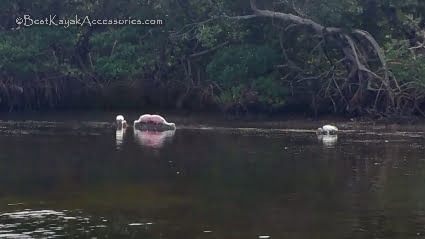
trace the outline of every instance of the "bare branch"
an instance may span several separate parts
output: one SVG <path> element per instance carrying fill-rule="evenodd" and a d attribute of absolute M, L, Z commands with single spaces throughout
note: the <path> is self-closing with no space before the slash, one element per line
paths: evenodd
<path fill-rule="evenodd" d="M 379 45 L 373 37 L 367 32 L 363 30 L 357 29 L 353 31 L 355 32 L 354 33 L 358 34 L 364 37 L 372 44 L 373 48 L 378 56 L 380 60 L 382 66 L 384 70 L 384 80 L 386 84 L 389 84 L 389 72 L 385 58 L 382 50 Z"/>
<path fill-rule="evenodd" d="M 309 26 L 318 32 L 322 32 L 325 28 L 325 27 L 309 19 L 296 16 L 292 14 L 288 14 L 279 12 L 275 12 L 267 10 L 261 10 L 256 7 L 255 0 L 250 0 L 251 9 L 253 10 L 256 15 L 261 16 L 274 18 L 278 18 L 285 21 L 288 21 L 299 24 Z"/>

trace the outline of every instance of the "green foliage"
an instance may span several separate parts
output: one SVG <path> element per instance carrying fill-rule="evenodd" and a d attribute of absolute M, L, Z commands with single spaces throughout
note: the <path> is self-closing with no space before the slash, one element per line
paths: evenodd
<path fill-rule="evenodd" d="M 316 12 L 317 18 L 325 25 L 331 25 L 341 27 L 349 28 L 353 28 L 357 25 L 355 19 L 362 14 L 364 10 L 362 5 L 358 1 L 348 0 L 340 0 L 336 1 L 321 1 L 318 8 L 322 10 Z M 347 22 L 347 18 L 351 20 Z"/>
<path fill-rule="evenodd" d="M 275 78 L 271 76 L 267 76 L 265 77 L 260 77 L 254 80 L 251 87 L 259 92 L 259 97 L 261 102 L 272 104 L 284 104 L 284 100 L 287 95 L 289 92 L 287 86 L 276 80 L 275 79 Z"/>
<path fill-rule="evenodd" d="M 222 28 L 218 25 L 216 25 L 208 26 L 202 25 L 198 27 L 198 33 L 196 36 L 197 40 L 201 43 L 203 47 L 210 48 L 217 44 L 218 38 L 215 37 L 222 32 Z"/>
<path fill-rule="evenodd" d="M 275 76 L 270 73 L 274 71 L 274 65 L 278 63 L 280 57 L 274 49 L 268 46 L 246 45 L 239 45 L 226 48 L 221 50 L 214 56 L 212 60 L 207 66 L 206 70 L 210 78 L 220 84 L 225 90 L 220 97 L 224 102 L 234 102 L 239 103 L 243 101 L 244 95 L 248 90 L 252 90 L 258 93 L 258 101 L 271 104 L 277 103 L 282 105 L 287 92 L 286 86 L 277 81 Z"/>
<path fill-rule="evenodd" d="M 245 85 L 241 84 L 242 85 L 234 86 L 230 89 L 230 90 L 222 92 L 219 97 L 222 102 L 233 103 L 242 103 L 243 99 L 243 92 L 247 89 Z"/>
<path fill-rule="evenodd" d="M 253 79 L 271 72 L 274 66 L 279 61 L 279 56 L 275 49 L 268 46 L 246 45 L 239 45 L 237 46 L 233 46 L 223 49 L 216 53 L 212 60 L 206 67 L 206 71 L 210 79 L 219 83 L 223 88 L 230 89 L 233 85 L 248 84 Z"/>
<path fill-rule="evenodd" d="M 389 65 L 394 75 L 400 83 L 406 83 L 414 81 L 419 81 L 425 84 L 425 54 L 421 53 L 415 53 L 414 49 L 409 49 L 409 42 L 407 41 L 393 40 L 393 41 L 385 45 L 386 49 L 386 53 L 388 58 Z"/>
<path fill-rule="evenodd" d="M 87 1 L 73 0 L 56 1 L 52 0 L 2 0 L 0 5 L 0 82 L 12 85 L 32 85 L 35 91 L 52 88 L 49 84 L 39 85 L 40 80 L 56 82 L 64 78 L 80 87 L 87 87 L 94 92 L 103 90 L 105 81 L 112 87 L 132 88 L 136 80 L 151 82 L 153 78 L 156 84 L 142 87 L 163 87 L 168 89 L 145 88 L 144 92 L 153 95 L 148 101 L 154 102 L 153 98 L 160 98 L 156 92 L 165 92 L 166 98 L 173 102 L 179 95 L 186 94 L 197 95 L 195 91 L 204 92 L 216 83 L 221 90 L 220 101 L 242 103 L 253 91 L 257 100 L 265 104 L 283 104 L 288 94 L 287 82 L 298 76 L 311 79 L 298 82 L 294 95 L 317 91 L 321 86 L 315 77 L 332 67 L 332 63 L 341 60 L 341 48 L 330 41 L 326 43 L 326 56 L 319 59 L 318 47 L 313 51 L 320 37 L 307 28 L 274 18 L 254 18 L 247 20 L 232 20 L 218 16 L 240 16 L 253 14 L 248 1 L 204 0 L 172 1 L 168 0 L 151 1 L 147 0 L 91 0 Z M 417 81 L 425 82 L 425 62 L 423 49 L 412 49 L 424 41 L 425 1 L 413 0 L 400 1 L 396 0 L 297 0 L 279 1 L 265 0 L 257 2 L 259 8 L 288 13 L 310 19 L 326 27 L 339 27 L 349 34 L 355 27 L 369 31 L 379 44 L 384 46 L 391 70 L 401 84 Z M 16 28 L 15 18 L 23 13 L 30 14 L 34 17 L 43 17 L 54 14 L 61 18 L 70 18 L 76 15 L 101 19 L 127 18 L 140 19 L 162 19 L 166 23 L 161 26 L 107 25 L 92 27 L 55 27 L 37 26 Z M 278 68 L 274 65 L 286 65 L 289 59 L 299 68 L 296 74 L 287 74 L 294 69 Z M 223 48 L 213 49 L 225 42 L 230 43 Z M 191 54 L 208 52 L 192 59 Z M 361 44 L 363 40 L 353 35 L 353 39 Z M 375 67 L 374 59 L 370 59 L 369 66 Z M 32 97 L 26 97 L 26 101 L 32 101 Z M 0 98 L 4 97 L 0 88 Z M 286 81 L 280 80 L 287 76 Z M 213 94 L 220 91 L 213 90 Z"/>
<path fill-rule="evenodd" d="M 27 77 L 34 74 L 52 71 L 58 71 L 64 73 L 70 66 L 64 61 L 58 61 L 62 53 L 75 44 L 76 38 L 71 29 L 55 29 L 58 31 L 50 31 L 45 27 L 39 27 L 20 32 L 9 32 L 0 36 L 0 53 L 3 57 L 0 58 L 0 67 L 3 71 L 3 74 L 21 77 Z M 53 50 L 53 46 L 57 51 Z"/>
<path fill-rule="evenodd" d="M 104 78 L 115 79 L 129 76 L 135 74 L 139 71 L 138 56 L 137 54 L 138 46 L 127 39 L 125 34 L 120 36 L 121 31 L 104 32 L 95 34 L 91 39 L 90 44 L 93 46 L 92 51 L 94 70 L 98 75 Z"/>

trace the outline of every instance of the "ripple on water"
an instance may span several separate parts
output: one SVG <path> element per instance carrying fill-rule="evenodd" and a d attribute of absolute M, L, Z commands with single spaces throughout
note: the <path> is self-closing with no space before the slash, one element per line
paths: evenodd
<path fill-rule="evenodd" d="M 36 210 L 26 209 L 22 211 L 9 212 L 0 214 L 0 238 L 52 238 L 66 235 L 66 230 L 70 228 L 83 227 L 80 221 L 87 221 L 88 218 L 78 215 L 67 216 L 65 211 L 45 210 Z"/>
<path fill-rule="evenodd" d="M 93 121 L 89 122 L 84 121 L 76 122 L 60 122 L 38 121 L 0 121 L 0 134 L 3 136 L 13 136 L 36 135 L 82 135 L 95 136 L 100 135 L 106 131 L 104 130 L 113 129 L 113 124 L 106 122 L 97 122 Z"/>
<path fill-rule="evenodd" d="M 0 234 L 0 238 L 17 239 L 31 239 L 34 238 L 25 234 L 10 233 L 2 234 L 4 233 Z"/>
<path fill-rule="evenodd" d="M 138 223 L 131 223 L 127 225 L 132 226 L 139 226 L 148 225 L 152 225 L 153 223 L 152 222 L 142 223 L 136 222 Z"/>
<path fill-rule="evenodd" d="M 99 235 L 99 231 L 103 231 L 100 233 L 106 233 L 114 222 L 103 217 L 98 217 L 100 218 L 85 215 L 83 211 L 79 210 L 65 210 L 59 211 L 47 209 L 45 210 L 37 210 L 26 209 L 17 211 L 0 213 L 0 238 L 55 238 L 59 237 L 80 238 L 84 238 Z M 154 222 L 147 222 L 137 222 L 120 224 L 122 231 L 127 233 L 129 228 L 133 230 L 140 230 L 147 231 Z"/>
<path fill-rule="evenodd" d="M 138 226 L 145 225 L 143 223 L 130 223 L 129 226 Z"/>
<path fill-rule="evenodd" d="M 6 213 L 0 214 L 0 217 L 8 217 L 14 219 L 18 219 L 31 218 L 41 218 L 45 217 L 49 215 L 64 216 L 64 213 L 51 210 L 46 210 L 34 211 L 27 209 L 25 211 L 15 212 L 10 213 Z"/>

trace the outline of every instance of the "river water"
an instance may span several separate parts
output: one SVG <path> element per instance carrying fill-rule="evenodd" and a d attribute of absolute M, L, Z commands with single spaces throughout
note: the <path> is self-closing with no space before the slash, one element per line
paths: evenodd
<path fill-rule="evenodd" d="M 337 138 L 318 138 L 310 129 L 271 129 L 214 127 L 210 125 L 188 125 L 177 121 L 177 130 L 163 133 L 133 131 L 117 132 L 106 119 L 71 120 L 69 115 L 61 120 L 37 119 L 33 121 L 23 121 L 16 118 L 0 120 L 0 238 L 198 238 L 245 238 L 329 238 L 425 238 L 425 163 L 424 134 L 419 132 L 391 134 L 349 131 L 342 131 Z"/>

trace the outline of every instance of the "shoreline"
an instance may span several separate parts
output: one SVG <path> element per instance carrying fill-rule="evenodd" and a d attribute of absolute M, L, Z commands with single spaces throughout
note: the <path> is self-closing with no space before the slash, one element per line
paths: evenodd
<path fill-rule="evenodd" d="M 326 124 L 333 124 L 341 130 L 364 130 L 378 132 L 391 132 L 404 131 L 408 132 L 417 131 L 421 131 L 425 132 L 425 121 L 419 118 L 412 121 L 402 121 L 402 119 L 391 119 L 377 120 L 357 118 L 349 118 L 341 116 L 327 115 L 320 117 L 316 120 L 299 114 L 291 114 L 272 117 L 257 115 L 253 117 L 230 118 L 225 115 L 218 113 L 205 112 L 161 111 L 147 111 L 141 110 L 137 111 L 101 110 L 82 110 L 77 111 L 19 112 L 5 113 L 0 117 L 0 121 L 4 122 L 7 121 L 42 121 L 65 122 L 81 122 L 86 121 L 93 122 L 114 123 L 116 115 L 122 114 L 128 122 L 132 122 L 141 115 L 147 113 L 153 113 L 162 115 L 167 121 L 176 123 L 177 127 L 182 126 L 214 127 L 237 128 L 281 129 L 297 129 L 314 130 Z"/>

